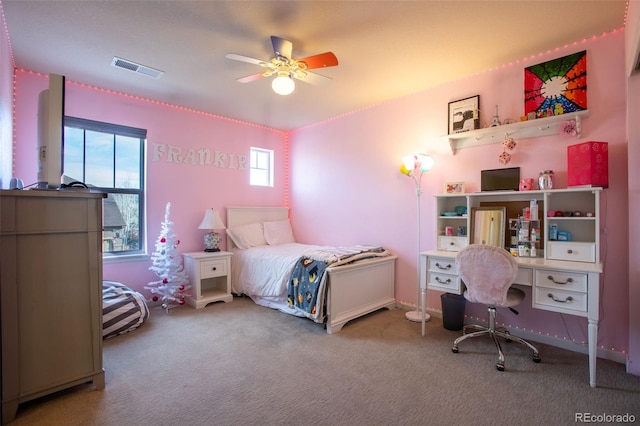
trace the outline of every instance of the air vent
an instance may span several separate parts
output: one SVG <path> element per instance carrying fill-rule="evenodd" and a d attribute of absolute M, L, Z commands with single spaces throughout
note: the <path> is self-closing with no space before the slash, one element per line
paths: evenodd
<path fill-rule="evenodd" d="M 165 72 L 158 70 L 117 57 L 114 57 L 112 61 L 111 65 L 118 68 L 122 68 L 131 71 L 148 76 L 155 78 L 160 78 Z"/>

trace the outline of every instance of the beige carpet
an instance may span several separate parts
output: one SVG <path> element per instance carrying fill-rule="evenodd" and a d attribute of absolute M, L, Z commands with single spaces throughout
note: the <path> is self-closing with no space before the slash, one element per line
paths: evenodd
<path fill-rule="evenodd" d="M 625 373 L 624 365 L 598 359 L 597 388 L 589 387 L 588 359 L 586 355 L 539 344 L 542 364 L 533 363 L 528 351 L 516 344 L 505 344 L 506 372 L 498 372 L 495 367 L 496 356 L 493 344 L 489 339 L 473 339 L 460 345 L 460 354 L 451 353 L 451 343 L 460 333 L 444 330 L 440 319 L 435 318 L 427 324 L 427 337 L 420 337 L 420 324 L 406 321 L 402 310 L 382 310 L 347 324 L 339 334 L 329 335 L 318 324 L 255 305 L 248 299 L 235 299 L 231 304 L 216 303 L 198 311 L 186 306 L 177 308 L 167 314 L 161 309 L 152 309 L 150 320 L 133 332 L 104 341 L 105 391 L 95 391 L 85 385 L 20 405 L 14 425 L 414 425 L 575 424 L 576 413 L 595 415 L 634 415 L 636 424 L 640 423 L 640 379 Z"/>

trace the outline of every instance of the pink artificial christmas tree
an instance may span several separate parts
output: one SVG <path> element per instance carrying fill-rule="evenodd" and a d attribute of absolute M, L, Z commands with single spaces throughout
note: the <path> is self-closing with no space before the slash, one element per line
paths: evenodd
<path fill-rule="evenodd" d="M 173 231 L 173 222 L 169 221 L 170 207 L 171 202 L 167 202 L 164 221 L 162 224 L 162 229 L 155 245 L 156 251 L 151 255 L 152 265 L 149 269 L 155 273 L 159 278 L 159 280 L 151 282 L 145 288 L 151 291 L 153 295 L 152 301 L 156 301 L 161 300 L 162 306 L 167 312 L 173 307 L 185 304 L 186 291 L 190 288 L 188 275 L 184 271 L 182 256 L 177 247 L 180 243 Z"/>

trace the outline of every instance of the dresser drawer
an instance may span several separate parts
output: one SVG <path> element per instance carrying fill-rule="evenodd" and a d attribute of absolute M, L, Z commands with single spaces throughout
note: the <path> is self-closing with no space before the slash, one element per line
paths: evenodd
<path fill-rule="evenodd" d="M 540 269 L 535 271 L 535 283 L 536 287 L 551 289 L 555 289 L 580 292 L 587 292 L 587 285 L 588 279 L 587 274 L 583 273 L 561 271 L 545 270 Z"/>
<path fill-rule="evenodd" d="M 447 292 L 451 293 L 460 294 L 462 293 L 462 288 L 461 281 L 458 275 L 434 272 L 430 271 L 429 270 L 427 278 L 427 284 L 429 289 L 433 289 Z"/>
<path fill-rule="evenodd" d="M 560 242 L 548 241 L 546 247 L 547 258 L 549 259 L 586 262 L 595 262 L 595 243 L 565 242 Z"/>
<path fill-rule="evenodd" d="M 443 273 L 448 274 L 457 275 L 458 272 L 456 267 L 454 258 L 445 258 L 429 257 L 428 264 L 428 271 L 438 273 Z"/>
<path fill-rule="evenodd" d="M 468 241 L 467 237 L 447 236 L 438 236 L 437 243 L 437 249 L 447 251 L 455 251 L 455 252 L 459 251 L 466 246 Z"/>
<path fill-rule="evenodd" d="M 205 279 L 215 277 L 224 276 L 228 275 L 227 266 L 227 260 L 212 260 L 208 261 L 201 262 L 200 267 L 200 273 L 201 279 Z"/>
<path fill-rule="evenodd" d="M 582 313 L 587 313 L 587 293 L 575 292 L 542 287 L 534 287 L 534 308 L 544 309 L 548 310 L 573 314 Z"/>

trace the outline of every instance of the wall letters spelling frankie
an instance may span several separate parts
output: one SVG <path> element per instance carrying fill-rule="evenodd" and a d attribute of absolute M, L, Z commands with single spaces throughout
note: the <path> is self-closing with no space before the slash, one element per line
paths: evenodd
<path fill-rule="evenodd" d="M 175 163 L 181 163 L 193 165 L 212 165 L 216 167 L 243 170 L 247 170 L 247 157 L 244 155 L 214 151 L 215 155 L 212 161 L 211 149 L 201 148 L 197 150 L 190 148 L 184 152 L 181 147 L 165 144 L 152 143 L 153 148 L 152 161 L 160 161 L 164 158 L 166 162 Z"/>

